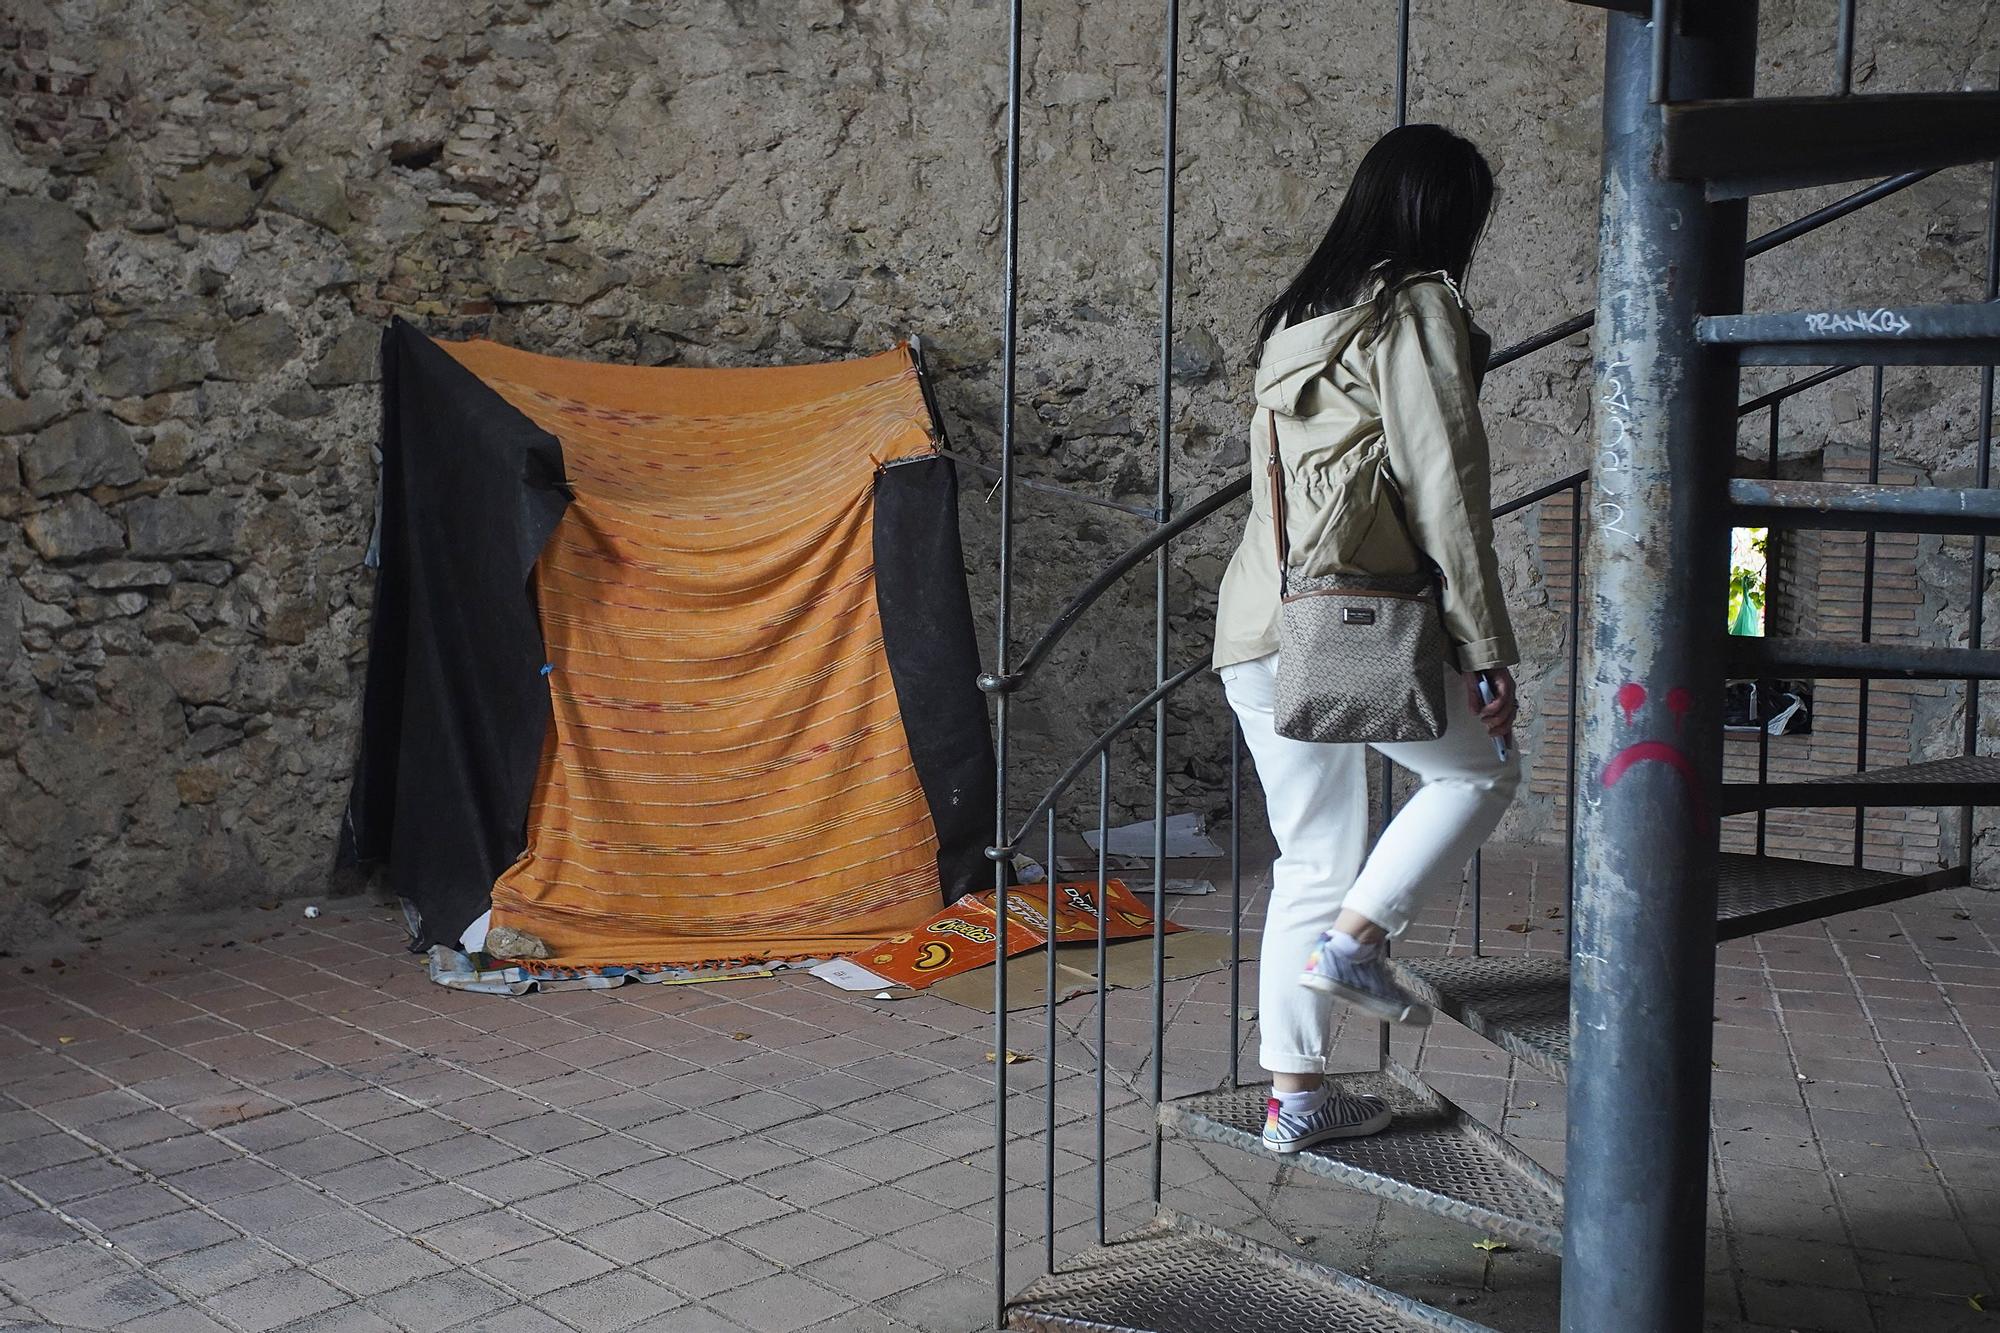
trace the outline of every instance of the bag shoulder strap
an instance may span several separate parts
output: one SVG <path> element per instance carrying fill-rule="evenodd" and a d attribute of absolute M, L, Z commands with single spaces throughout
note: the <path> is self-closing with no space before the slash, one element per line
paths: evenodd
<path fill-rule="evenodd" d="M 1269 447 L 1267 467 L 1271 496 L 1272 515 L 1281 599 L 1288 596 L 1289 539 L 1284 490 L 1283 471 L 1278 438 L 1278 415 L 1275 409 L 1265 409 L 1269 414 Z"/>
<path fill-rule="evenodd" d="M 1279 413 L 1274 409 L 1266 408 L 1270 423 L 1267 469 L 1270 490 L 1275 549 L 1278 567 L 1280 598 L 1288 597 L 1289 539 L 1283 467 L 1278 432 Z M 1417 553 L 1433 578 L 1440 577 L 1437 565 L 1416 543 L 1415 535 L 1411 530 L 1406 500 L 1389 461 L 1385 447 L 1381 466 L 1383 476 L 1387 479 L 1391 505 Z"/>

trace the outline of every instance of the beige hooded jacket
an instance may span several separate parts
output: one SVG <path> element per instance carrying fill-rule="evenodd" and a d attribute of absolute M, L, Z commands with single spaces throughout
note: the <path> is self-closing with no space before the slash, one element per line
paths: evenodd
<path fill-rule="evenodd" d="M 1489 448 L 1476 401 L 1488 340 L 1474 326 L 1454 285 L 1441 273 L 1409 281 L 1396 292 L 1381 330 L 1366 334 L 1372 303 L 1359 304 L 1281 329 L 1265 342 L 1256 379 L 1257 413 L 1252 426 L 1252 477 L 1263 478 L 1276 416 L 1294 575 L 1414 573 L 1427 555 L 1441 573 L 1443 618 L 1463 671 L 1512 665 L 1519 659 L 1498 575 L 1491 521 Z M 1244 535 L 1221 582 L 1213 665 L 1221 667 L 1276 652 L 1279 587 L 1269 493 L 1254 483 Z M 1406 524 L 1391 489 L 1400 491 Z"/>

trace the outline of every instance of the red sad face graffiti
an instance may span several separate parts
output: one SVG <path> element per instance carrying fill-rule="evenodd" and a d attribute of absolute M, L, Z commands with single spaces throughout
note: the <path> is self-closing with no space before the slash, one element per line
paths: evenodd
<path fill-rule="evenodd" d="M 1614 753 L 1607 762 L 1601 776 L 1602 786 L 1608 791 L 1638 764 L 1652 762 L 1664 765 L 1680 776 L 1689 793 L 1690 807 L 1701 822 L 1706 823 L 1705 795 L 1691 761 L 1678 743 L 1659 740 L 1642 740 L 1628 745 Z M 1628 681 L 1618 689 L 1614 698 L 1627 726 L 1632 726 L 1649 699 L 1645 686 Z M 1666 691 L 1663 704 L 1672 716 L 1676 737 L 1682 732 L 1693 701 L 1692 695 L 1685 687 L 1675 686 Z"/>

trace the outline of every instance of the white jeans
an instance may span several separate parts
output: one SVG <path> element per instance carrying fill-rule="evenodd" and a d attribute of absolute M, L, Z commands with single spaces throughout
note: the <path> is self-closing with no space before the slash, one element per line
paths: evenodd
<path fill-rule="evenodd" d="M 1460 674 L 1446 666 L 1447 729 L 1437 740 L 1372 746 L 1418 776 L 1422 782 L 1368 853 L 1367 745 L 1306 743 L 1278 736 L 1272 719 L 1277 654 L 1222 668 L 1219 673 L 1261 780 L 1278 852 L 1262 944 L 1260 975 L 1261 1064 L 1272 1073 L 1325 1073 L 1331 999 L 1298 983 L 1309 954 L 1344 906 L 1355 910 L 1394 935 L 1403 933 L 1419 900 L 1433 890 L 1457 882 L 1469 857 L 1495 828 L 1519 784 L 1516 756 L 1501 761 L 1468 699 Z"/>

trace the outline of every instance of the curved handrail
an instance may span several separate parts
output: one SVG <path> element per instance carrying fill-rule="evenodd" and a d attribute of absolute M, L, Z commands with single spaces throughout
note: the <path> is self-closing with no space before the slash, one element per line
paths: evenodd
<path fill-rule="evenodd" d="M 1138 701 L 1109 728 L 1098 736 L 1063 773 L 1024 819 L 1018 832 L 1005 847 L 988 847 L 986 854 L 990 859 L 999 860 L 1013 855 L 1037 823 L 1053 806 L 1089 763 L 1102 753 L 1146 711 L 1208 667 L 1211 655 L 1205 651 L 1200 658 L 1175 675 L 1162 682 Z M 1055 872 L 1052 865 L 1047 872 L 1052 876 Z"/>
<path fill-rule="evenodd" d="M 988 693 L 1011 693 L 1026 683 L 1080 618 L 1119 579 L 1173 539 L 1249 493 L 1250 479 L 1247 475 L 1224 485 L 1160 526 L 1125 551 L 1105 572 L 1076 594 L 1008 674 L 981 673 L 978 688 Z M 1889 177 L 1747 242 L 1746 257 L 1761 254 L 1846 216 L 1937 173 L 1927 169 Z M 1592 327 L 1596 318 L 1594 309 L 1492 354 L 1486 365 L 1490 372 Z M 1742 406 L 1738 415 L 1747 415 L 1855 368 L 1839 367 L 1800 380 Z M 1493 511 L 1496 518 L 1572 486 L 1588 473 L 1578 473 Z"/>
<path fill-rule="evenodd" d="M 1092 604 L 1123 576 L 1172 539 L 1248 493 L 1249 480 L 1247 476 L 1223 486 L 1168 523 L 1158 528 L 1120 555 L 1102 574 L 1074 596 L 1010 674 L 982 673 L 978 680 L 979 688 L 990 693 L 1009 693 L 1029 679 L 1054 647 Z"/>

